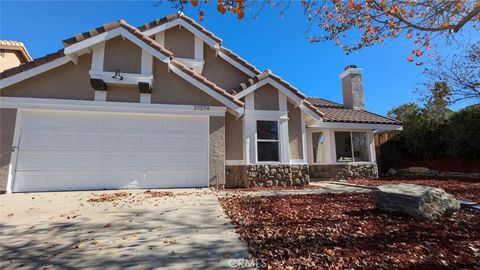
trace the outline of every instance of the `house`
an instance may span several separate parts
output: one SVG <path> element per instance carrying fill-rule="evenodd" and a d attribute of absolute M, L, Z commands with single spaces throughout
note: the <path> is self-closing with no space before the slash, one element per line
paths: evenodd
<path fill-rule="evenodd" d="M 393 130 L 402 128 L 399 122 L 364 110 L 362 69 L 352 66 L 347 67 L 340 75 L 344 100 L 341 104 L 319 98 L 306 97 L 302 92 L 269 70 L 263 72 L 222 45 L 222 40 L 180 12 L 135 28 L 122 20 L 101 26 L 63 41 L 64 47 L 58 51 L 0 73 L 1 137 L 1 164 L 7 192 L 136 188 L 205 187 L 306 184 L 312 178 L 377 176 L 373 136 L 373 130 Z"/>
<path fill-rule="evenodd" d="M 32 59 L 25 47 L 23 43 L 16 41 L 4 40 L 0 40 L 0 73 L 7 69 L 15 67 L 27 62 L 32 61 Z"/>

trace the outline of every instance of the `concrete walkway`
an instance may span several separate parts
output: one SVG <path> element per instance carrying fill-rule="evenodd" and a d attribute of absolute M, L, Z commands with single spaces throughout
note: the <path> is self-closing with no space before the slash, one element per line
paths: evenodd
<path fill-rule="evenodd" d="M 231 258 L 249 258 L 247 247 L 238 237 L 221 207 L 214 193 L 209 190 L 190 190 L 174 190 L 176 195 L 172 197 L 152 197 L 142 191 L 127 191 L 126 196 L 112 202 L 86 202 L 99 194 L 113 194 L 120 191 L 35 193 L 25 194 L 8 194 L 0 196 L 0 269 L 80 269 L 222 269 L 229 268 Z"/>
<path fill-rule="evenodd" d="M 273 196 L 296 195 L 324 194 L 327 193 L 343 193 L 360 192 L 364 193 L 372 191 L 368 188 L 349 185 L 338 184 L 330 182 L 310 182 L 311 188 L 299 189 L 271 190 L 249 191 L 220 191 L 218 196 L 230 196 L 234 195 L 251 196 Z"/>

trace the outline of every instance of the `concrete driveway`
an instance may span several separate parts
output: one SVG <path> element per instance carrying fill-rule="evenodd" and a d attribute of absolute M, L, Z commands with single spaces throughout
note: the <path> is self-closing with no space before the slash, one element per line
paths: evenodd
<path fill-rule="evenodd" d="M 171 196 L 141 191 L 126 191 L 127 194 L 116 191 L 38 193 L 10 194 L 0 195 L 0 243 L 1 269 L 59 269 L 97 268 L 118 269 L 124 268 L 145 269 L 159 268 L 166 269 L 228 269 L 232 263 L 230 258 L 249 258 L 247 247 L 233 230 L 214 193 L 209 190 L 193 190 L 161 190 L 175 193 Z M 112 201 L 101 201 L 105 199 L 115 199 Z"/>

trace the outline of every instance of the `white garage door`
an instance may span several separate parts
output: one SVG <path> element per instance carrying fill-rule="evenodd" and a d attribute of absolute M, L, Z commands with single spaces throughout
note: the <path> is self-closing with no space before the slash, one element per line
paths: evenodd
<path fill-rule="evenodd" d="M 13 190 L 15 192 L 69 190 L 137 188 L 191 187 L 203 187 L 208 185 L 208 118 L 131 115 L 65 112 L 31 112 L 25 111 L 22 118 Z"/>

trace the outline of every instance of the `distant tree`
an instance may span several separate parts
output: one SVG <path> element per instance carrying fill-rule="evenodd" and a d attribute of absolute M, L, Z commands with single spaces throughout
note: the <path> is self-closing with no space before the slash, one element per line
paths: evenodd
<path fill-rule="evenodd" d="M 461 50 L 448 58 L 440 55 L 436 57 L 431 66 L 427 67 L 424 72 L 427 78 L 424 84 L 424 88 L 420 90 L 426 100 L 434 99 L 440 95 L 445 95 L 441 97 L 451 104 L 464 100 L 469 100 L 480 104 L 480 44 L 476 43 L 470 43 L 465 50 Z M 435 88 L 440 80 L 446 88 L 442 89 L 438 88 L 439 92 L 431 91 L 432 87 Z"/>
<path fill-rule="evenodd" d="M 396 1 L 388 0 L 300 0 L 304 13 L 310 25 L 308 29 L 310 34 L 309 38 L 311 42 L 333 41 L 347 53 L 349 53 L 401 36 L 414 40 L 415 48 L 407 58 L 410 62 L 424 54 L 425 50 L 430 50 L 437 40 L 447 40 L 466 26 L 470 21 L 474 31 L 478 32 L 480 17 L 480 0 L 400 0 Z M 222 0 L 214 1 L 202 0 L 161 0 L 157 3 L 170 2 L 180 11 L 189 3 L 198 9 L 200 21 L 204 18 L 204 11 L 201 4 L 215 3 L 218 12 L 235 14 L 238 19 L 244 19 L 246 11 L 258 14 L 267 6 L 279 8 L 282 17 L 293 1 L 253 0 Z M 416 63 L 422 64 L 421 60 Z"/>

